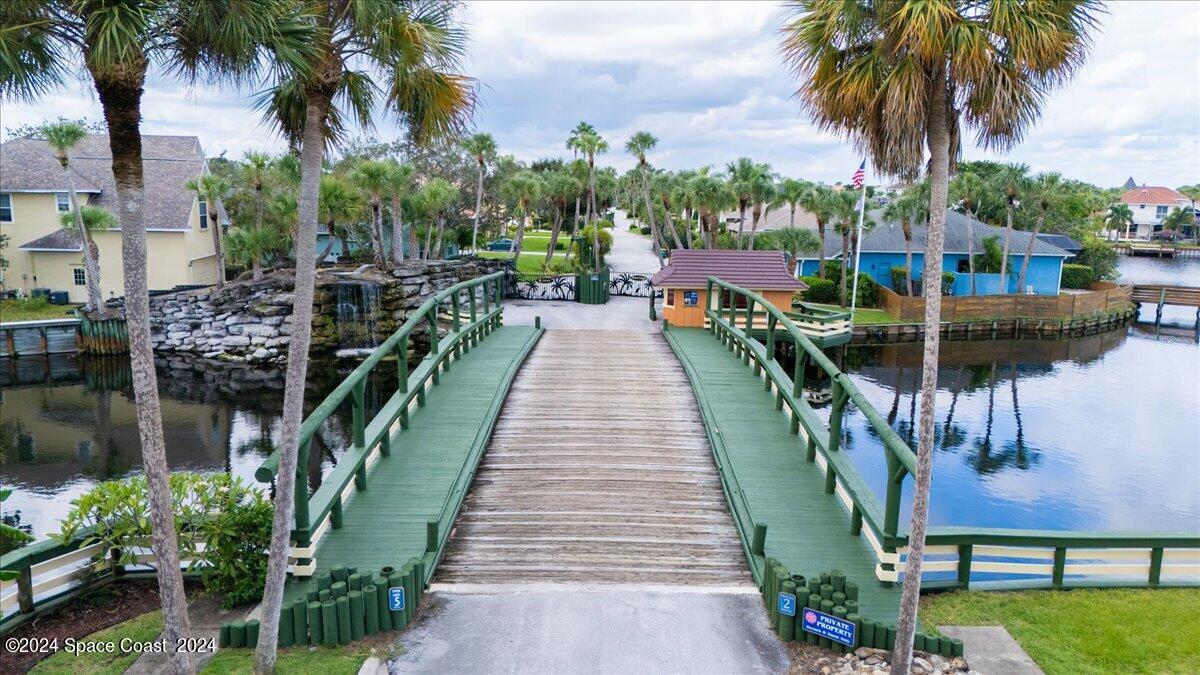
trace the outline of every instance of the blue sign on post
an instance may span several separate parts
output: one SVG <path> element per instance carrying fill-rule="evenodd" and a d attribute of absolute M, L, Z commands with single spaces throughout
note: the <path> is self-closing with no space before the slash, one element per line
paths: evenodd
<path fill-rule="evenodd" d="M 812 609 L 804 609 L 802 619 L 802 628 L 806 631 L 850 647 L 855 645 L 855 626 L 853 622 Z"/>
<path fill-rule="evenodd" d="M 403 587 L 390 587 L 388 591 L 389 609 L 392 611 L 401 611 L 405 609 L 405 593 Z"/>
<path fill-rule="evenodd" d="M 796 600 L 796 596 L 788 593 L 780 592 L 778 596 L 778 612 L 783 615 L 790 616 L 795 616 L 797 611 Z"/>

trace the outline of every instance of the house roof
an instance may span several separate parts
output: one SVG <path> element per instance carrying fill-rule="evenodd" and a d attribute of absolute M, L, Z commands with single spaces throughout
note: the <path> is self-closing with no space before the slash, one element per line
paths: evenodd
<path fill-rule="evenodd" d="M 972 250 L 976 253 L 982 253 L 984 239 L 993 236 L 1004 237 L 1005 229 L 991 226 L 951 209 L 947 214 L 944 250 L 946 254 L 968 254 L 968 222 L 973 226 L 974 244 Z M 867 213 L 876 225 L 864 234 L 861 244 L 862 252 L 905 252 L 905 245 L 902 226 L 898 221 L 889 221 L 883 218 L 882 211 L 877 209 Z M 1040 240 L 1035 240 L 1032 255 L 1070 257 L 1072 253 Z M 825 244 L 825 258 L 832 258 L 841 255 L 842 238 L 830 229 Z M 923 225 L 912 225 L 912 246 L 913 251 L 919 253 L 924 250 L 927 227 Z M 1010 249 L 1024 253 L 1031 235 L 1027 232 L 1013 230 Z"/>
<path fill-rule="evenodd" d="M 788 272 L 783 251 L 701 250 L 685 250 L 674 250 L 671 256 L 669 265 L 658 272 L 651 281 L 654 285 L 660 287 L 700 288 L 706 286 L 708 276 L 715 276 L 727 282 L 752 290 L 796 290 L 806 288 Z"/>
<path fill-rule="evenodd" d="M 147 228 L 161 230 L 186 230 L 191 228 L 190 217 L 196 195 L 184 187 L 185 183 L 203 174 L 205 163 L 203 152 L 197 136 L 143 135 L 142 143 L 145 189 L 143 208 Z M 67 182 L 63 171 L 49 146 L 42 139 L 18 138 L 0 144 L 0 191 L 67 191 Z M 84 138 L 69 154 L 77 191 L 97 193 L 88 203 L 117 212 L 117 200 L 115 184 L 111 169 L 112 160 L 107 134 L 91 134 Z"/>
<path fill-rule="evenodd" d="M 1158 186 L 1140 186 L 1127 191 L 1121 195 L 1121 202 L 1128 204 L 1175 204 L 1180 201 L 1190 201 L 1186 196 L 1171 188 Z"/>
<path fill-rule="evenodd" d="M 759 221 L 757 228 L 757 233 L 785 229 L 792 226 L 790 207 L 786 205 L 781 207 L 769 210 Z M 816 217 L 797 205 L 794 222 L 794 228 L 816 230 Z M 729 221 L 732 230 L 736 231 L 736 224 L 741 216 L 738 210 L 722 212 L 721 219 Z M 752 210 L 748 208 L 746 212 L 746 223 L 744 227 L 744 232 L 749 233 L 753 221 Z"/>
<path fill-rule="evenodd" d="M 1131 175 L 1123 185 L 1124 190 L 1128 190 L 1138 187 L 1136 182 Z"/>
<path fill-rule="evenodd" d="M 1067 235 L 1042 233 L 1038 235 L 1038 239 L 1071 253 L 1077 253 L 1083 249 L 1082 244 L 1076 241 Z"/>
<path fill-rule="evenodd" d="M 60 251 L 77 252 L 82 250 L 80 237 L 64 229 L 60 229 L 19 246 L 20 250 Z"/>

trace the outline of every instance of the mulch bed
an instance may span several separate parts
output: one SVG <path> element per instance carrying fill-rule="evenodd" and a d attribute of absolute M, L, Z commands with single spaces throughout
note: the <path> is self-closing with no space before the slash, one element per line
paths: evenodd
<path fill-rule="evenodd" d="M 107 584 L 69 601 L 55 610 L 17 628 L 4 638 L 22 638 L 57 639 L 60 649 L 67 638 L 81 638 L 106 628 L 160 608 L 158 586 L 154 580 L 133 580 Z M 39 661 L 52 653 L 17 653 L 7 650 L 0 650 L 0 673 L 21 673 L 29 670 Z M 199 589 L 199 584 L 187 583 L 188 595 Z"/>

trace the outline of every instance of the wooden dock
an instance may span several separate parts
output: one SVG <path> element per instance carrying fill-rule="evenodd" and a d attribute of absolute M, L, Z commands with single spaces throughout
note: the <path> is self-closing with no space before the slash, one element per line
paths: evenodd
<path fill-rule="evenodd" d="M 683 371 L 660 334 L 623 331 L 548 330 L 521 371 L 508 398 L 437 577 L 439 582 L 498 583 L 563 582 L 707 586 L 750 585 L 752 580 L 738 536 L 729 513 L 696 402 Z"/>

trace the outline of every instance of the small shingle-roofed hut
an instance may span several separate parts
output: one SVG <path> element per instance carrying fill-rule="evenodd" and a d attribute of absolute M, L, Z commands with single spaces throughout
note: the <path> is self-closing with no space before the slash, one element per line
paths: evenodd
<path fill-rule="evenodd" d="M 664 289 L 663 317 L 673 326 L 686 327 L 703 327 L 705 323 L 704 313 L 707 303 L 707 278 L 712 276 L 758 293 L 781 310 L 788 311 L 791 307 L 793 292 L 807 288 L 788 272 L 783 252 L 777 251 L 704 250 L 677 250 L 672 253 L 669 265 L 658 272 L 652 280 L 655 287 Z"/>

